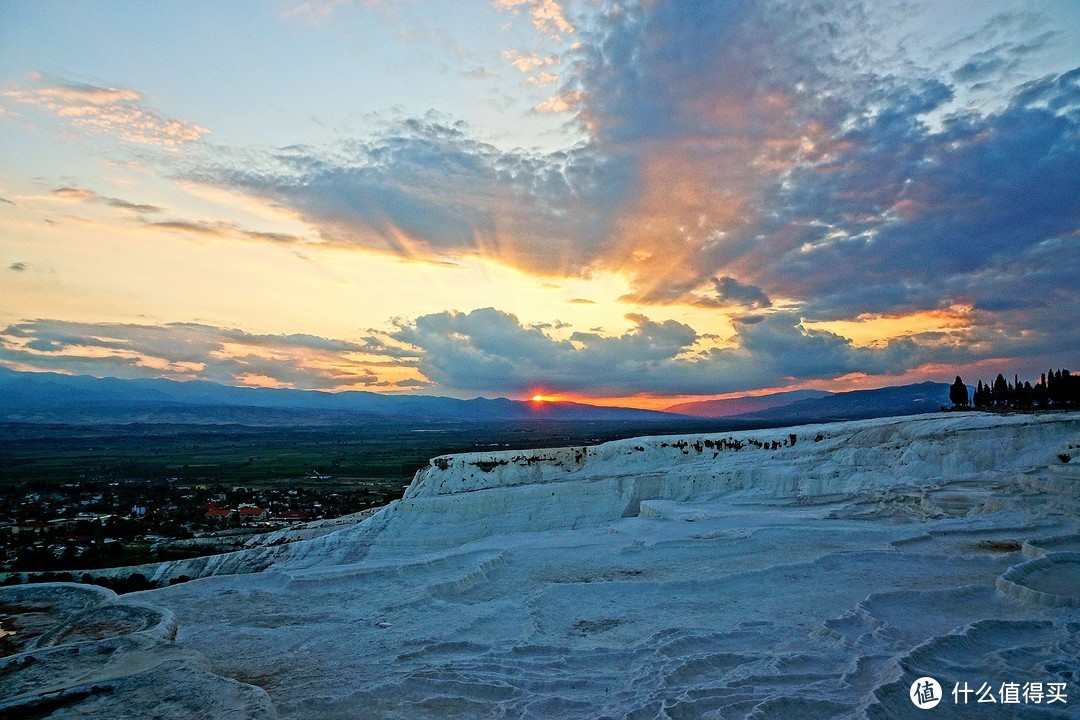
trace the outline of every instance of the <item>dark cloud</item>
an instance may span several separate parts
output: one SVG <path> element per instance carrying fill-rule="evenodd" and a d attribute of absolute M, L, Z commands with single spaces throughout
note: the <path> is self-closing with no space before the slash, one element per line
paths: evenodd
<path fill-rule="evenodd" d="M 974 53 L 968 61 L 952 71 L 951 77 L 958 82 L 979 85 L 996 84 L 1015 76 L 1015 72 L 1019 69 L 1027 58 L 1045 49 L 1060 34 L 1053 31 L 1047 31 L 1025 42 L 1004 42 Z"/>
<path fill-rule="evenodd" d="M 1080 185 L 1080 69 L 1023 85 L 1010 105 L 994 115 L 951 115 L 941 131 L 931 133 L 916 117 L 878 117 L 838 139 L 850 148 L 830 161 L 796 169 L 772 198 L 788 221 L 773 228 L 766 242 L 742 256 L 741 264 L 767 263 L 770 278 L 806 300 L 805 311 L 816 317 L 849 317 L 864 312 L 897 312 L 943 306 L 962 300 L 1036 302 L 1050 293 L 1074 294 L 1075 253 L 1053 248 L 1069 243 L 1080 223 L 1080 197 L 1072 189 Z"/>
<path fill-rule="evenodd" d="M 505 152 L 472 137 L 466 124 L 433 114 L 400 122 L 379 137 L 366 142 L 347 142 L 333 148 L 289 147 L 272 155 L 240 153 L 215 167 L 192 170 L 189 177 L 261 195 L 297 211 L 321 231 L 324 241 L 411 256 L 440 258 L 467 255 L 487 255 L 543 274 L 572 275 L 589 268 L 607 236 L 607 220 L 618 193 L 617 183 L 589 153 L 583 150 L 542 154 L 518 150 Z"/>
<path fill-rule="evenodd" d="M 580 331 L 560 340 L 540 328 L 522 325 L 514 315 L 485 307 L 468 313 L 446 312 L 422 316 L 410 323 L 402 323 L 390 337 L 416 347 L 420 371 L 438 386 L 464 391 L 526 393 L 538 388 L 589 395 L 666 394 L 707 394 L 785 385 L 793 381 L 835 377 L 853 372 L 887 375 L 925 360 L 945 358 L 951 351 L 947 348 L 922 346 L 910 339 L 895 340 L 875 349 L 858 347 L 839 335 L 804 328 L 796 315 L 775 312 L 738 323 L 736 335 L 730 348 L 698 349 L 699 334 L 692 328 L 676 321 L 656 322 L 640 314 L 628 315 L 634 327 L 619 337 Z"/>
<path fill-rule="evenodd" d="M 766 308 L 772 305 L 771 301 L 761 289 L 754 286 L 741 283 L 734 278 L 726 276 L 712 279 L 716 291 L 718 302 L 722 305 L 737 305 L 749 308 Z"/>
<path fill-rule="evenodd" d="M 410 361 L 415 359 L 417 354 L 414 349 L 403 347 L 395 343 L 388 342 L 389 338 L 381 338 L 375 335 L 370 335 L 362 339 L 361 347 L 361 351 L 366 353 L 395 359 L 397 361 Z"/>
<path fill-rule="evenodd" d="M 257 378 L 282 385 L 307 389 L 336 389 L 348 387 L 389 387 L 376 371 L 357 360 L 356 356 L 371 352 L 366 344 L 306 334 L 264 335 L 194 323 L 173 323 L 165 325 L 142 325 L 111 323 L 86 323 L 40 320 L 12 325 L 0 330 L 0 361 L 46 370 L 56 369 L 96 375 L 114 375 L 118 377 L 169 377 L 179 379 L 203 379 L 231 385 L 245 384 Z M 382 366 L 399 366 L 404 363 L 381 363 Z"/>
<path fill-rule="evenodd" d="M 983 262 L 985 238 L 1009 232 L 1015 214 L 1031 220 L 1034 212 L 1008 213 L 1013 194 L 1035 202 L 1026 186 L 1052 150 L 1055 188 L 1068 188 L 1069 130 L 1038 132 L 1017 114 L 1037 111 L 1032 94 L 1055 95 L 1041 101 L 1052 115 L 1067 88 L 1023 87 L 1010 111 L 988 116 L 975 112 L 949 117 L 945 130 L 930 127 L 925 118 L 955 98 L 950 78 L 998 76 L 1047 47 L 1055 36 L 1028 13 L 1002 16 L 957 44 L 975 49 L 968 62 L 937 76 L 907 62 L 904 75 L 877 71 L 864 38 L 881 38 L 898 20 L 885 9 L 852 1 L 763 3 L 677 0 L 612 6 L 591 20 L 575 19 L 581 41 L 566 62 L 574 67 L 561 91 L 580 95 L 575 118 L 589 141 L 562 152 L 544 154 L 496 148 L 473 137 L 467 124 L 436 114 L 401 121 L 374 139 L 326 148 L 291 146 L 274 154 L 236 153 L 234 159 L 190 172 L 201 180 L 255 192 L 300 212 L 331 241 L 429 258 L 477 253 L 547 274 L 577 274 L 601 266 L 631 273 L 636 286 L 631 298 L 638 302 L 708 304 L 711 278 L 729 277 L 761 291 L 755 302 L 776 295 L 809 302 L 823 318 L 851 311 L 848 305 L 822 312 L 821 285 L 835 286 L 838 269 L 855 268 L 863 275 L 843 284 L 846 292 L 867 294 L 883 277 L 909 288 L 920 284 L 909 272 L 939 266 L 931 243 L 920 238 L 958 237 L 955 270 L 968 272 Z M 900 287 L 884 288 L 877 305 L 892 308 Z M 993 33 L 1007 26 L 1021 38 L 1003 41 Z M 926 201 L 919 218 L 909 217 L 916 200 Z M 819 268 L 816 257 L 827 255 L 832 266 Z M 1067 227 L 1072 218 L 1058 213 L 1056 223 Z"/>
<path fill-rule="evenodd" d="M 9 270 L 17 272 L 23 272 L 28 269 L 27 263 L 23 262 L 16 262 L 9 265 Z"/>
<path fill-rule="evenodd" d="M 436 386 L 432 383 L 414 379 L 405 379 L 392 383 L 396 387 L 418 389 L 424 388 L 427 389 L 433 388 Z"/>
<path fill-rule="evenodd" d="M 969 303 L 980 309 L 978 322 L 1012 330 L 979 347 L 988 357 L 1005 349 L 1005 336 L 1048 336 L 1063 329 L 1030 309 L 1045 301 L 1063 309 L 1076 306 L 1076 253 L 1066 252 L 1080 221 L 1080 133 L 1077 70 L 1029 81 L 1014 88 L 1011 101 L 995 112 L 961 109 L 933 124 L 927 119 L 956 98 L 950 79 L 910 64 L 899 71 L 879 71 L 861 38 L 877 36 L 875 9 L 855 3 L 793 3 L 771 4 L 671 2 L 612 12 L 585 45 L 577 88 L 582 91 L 581 112 L 599 146 L 629 147 L 642 178 L 641 211 L 629 218 L 643 238 L 625 246 L 639 281 L 635 299 L 648 302 L 702 302 L 709 276 L 730 277 L 769 296 L 796 300 L 807 319 L 848 319 L 864 313 L 900 314 Z M 973 63 L 1005 62 L 999 69 L 966 67 L 958 72 L 1004 81 L 1055 39 L 1035 15 L 1019 14 L 991 22 L 967 47 L 991 46 L 970 55 Z M 1007 26 L 1013 39 L 991 38 L 991 32 Z M 713 285 L 722 298 L 728 289 Z"/>
<path fill-rule="evenodd" d="M 564 56 L 560 96 L 575 97 L 573 120 L 584 141 L 557 153 L 498 148 L 480 139 L 462 122 L 434 114 L 396 122 L 376 137 L 322 148 L 295 146 L 272 153 L 224 150 L 215 165 L 191 169 L 187 177 L 260 195 L 300 213 L 328 242 L 432 259 L 478 254 L 547 275 L 576 275 L 602 268 L 627 274 L 634 288 L 627 299 L 644 305 L 681 303 L 759 311 L 739 322 L 735 348 L 700 354 L 687 334 L 642 323 L 626 338 L 586 334 L 564 341 L 494 311 L 424 316 L 402 326 L 396 337 L 421 349 L 419 364 L 431 381 L 454 388 L 504 387 L 546 376 L 583 388 L 575 372 L 602 371 L 594 357 L 625 370 L 611 384 L 633 392 L 630 377 L 653 389 L 724 387 L 718 379 L 741 384 L 746 378 L 825 377 L 831 372 L 898 372 L 928 361 L 1029 355 L 1066 331 L 1050 308 L 1076 313 L 1076 237 L 1080 208 L 1080 68 L 1033 79 L 1029 71 L 1059 37 L 1035 13 L 1000 15 L 975 32 L 942 45 L 940 58 L 912 57 L 910 39 L 891 40 L 909 7 L 847 0 L 772 2 L 671 0 L 600 5 L 595 18 L 573 18 L 578 44 Z M 973 327 L 941 337 L 900 340 L 872 350 L 808 330 L 800 323 L 879 315 L 896 316 L 958 306 L 970 307 Z M 1000 103 L 971 104 L 972 88 L 993 86 Z M 654 347 L 666 359 L 639 357 L 645 336 L 676 343 Z M 242 232 L 237 228 L 192 226 L 189 232 Z M 605 349 L 623 346 L 631 355 L 621 364 Z M 797 317 L 774 311 L 772 303 L 799 311 Z"/>

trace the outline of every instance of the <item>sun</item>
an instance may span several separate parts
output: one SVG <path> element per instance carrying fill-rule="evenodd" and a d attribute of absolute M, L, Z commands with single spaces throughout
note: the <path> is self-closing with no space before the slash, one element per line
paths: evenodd
<path fill-rule="evenodd" d="M 544 402 L 545 400 L 544 396 L 539 394 L 532 396 L 532 401 L 535 402 Z"/>

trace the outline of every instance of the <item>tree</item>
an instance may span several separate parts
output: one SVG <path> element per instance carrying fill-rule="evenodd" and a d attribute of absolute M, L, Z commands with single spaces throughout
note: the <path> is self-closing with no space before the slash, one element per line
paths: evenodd
<path fill-rule="evenodd" d="M 983 408 L 989 405 L 989 389 L 987 385 L 984 385 L 980 379 L 972 399 L 974 407 L 979 408 Z"/>
<path fill-rule="evenodd" d="M 1046 375 L 1043 374 L 1039 382 L 1033 387 L 1033 401 L 1041 408 L 1045 408 L 1048 403 L 1048 399 Z"/>
<path fill-rule="evenodd" d="M 1029 409 L 1035 407 L 1042 409 L 1049 407 L 1062 408 L 1080 405 L 1080 375 L 1072 375 L 1068 369 L 1050 370 L 1042 375 L 1034 385 L 1029 381 L 1021 381 L 1018 374 L 1014 374 L 1014 380 L 1010 382 L 1000 372 L 992 383 L 983 383 L 980 378 L 970 403 L 977 409 L 995 408 L 1000 409 L 1016 408 L 1021 409 Z M 950 398 L 956 406 L 960 406 L 959 375 L 956 382 L 950 386 Z"/>
<path fill-rule="evenodd" d="M 1021 383 L 1017 380 L 1016 393 L 1016 400 L 1018 407 L 1025 408 L 1031 408 L 1034 403 L 1034 390 L 1029 381 L 1025 381 Z"/>
<path fill-rule="evenodd" d="M 969 404 L 969 399 L 968 390 L 966 386 L 963 382 L 960 376 L 956 376 L 955 381 L 950 388 L 949 395 L 950 400 L 955 407 L 967 407 Z"/>
<path fill-rule="evenodd" d="M 997 407 L 1005 407 L 1008 403 L 1008 385 L 1003 375 L 999 373 L 994 382 L 992 388 L 992 404 Z"/>

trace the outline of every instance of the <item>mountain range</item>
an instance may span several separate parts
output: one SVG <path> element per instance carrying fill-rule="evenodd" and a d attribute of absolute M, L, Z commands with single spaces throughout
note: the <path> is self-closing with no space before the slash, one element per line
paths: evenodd
<path fill-rule="evenodd" d="M 829 394 L 822 397 L 799 399 L 792 402 L 730 417 L 744 421 L 759 421 L 764 424 L 774 425 L 866 419 L 888 416 L 911 415 L 938 411 L 944 406 L 950 406 L 948 384 L 927 381 L 921 383 Z"/>
<path fill-rule="evenodd" d="M 21 372 L 0 367 L 0 421 L 77 423 L 108 422 L 299 422 L 316 416 L 327 422 L 380 418 L 403 418 L 417 420 L 511 421 L 528 420 L 661 422 L 676 419 L 721 419 L 738 424 L 767 425 L 913 414 L 936 411 L 948 402 L 948 384 L 932 382 L 841 393 L 806 390 L 675 405 L 663 412 L 621 407 L 598 406 L 569 402 L 538 402 L 477 398 L 467 400 L 424 395 L 390 395 L 364 391 L 331 392 L 289 389 L 233 387 L 206 381 L 177 381 L 165 379 L 122 379 Z"/>
<path fill-rule="evenodd" d="M 804 400 L 824 397 L 834 394 L 826 391 L 816 390 L 797 390 L 792 391 L 714 400 L 681 403 L 665 408 L 668 412 L 707 418 L 728 417 L 754 413 Z"/>
<path fill-rule="evenodd" d="M 151 420 L 155 415 L 184 423 L 202 418 L 218 422 L 257 422 L 275 417 L 286 420 L 289 416 L 317 414 L 328 420 L 336 416 L 375 417 L 439 420 L 502 421 L 532 419 L 573 420 L 625 420 L 630 421 L 671 420 L 671 414 L 633 408 L 605 407 L 569 402 L 527 402 L 498 398 L 461 399 L 422 395 L 392 395 L 363 391 L 331 392 L 273 388 L 232 387 L 206 381 L 177 381 L 166 379 L 125 379 L 18 372 L 0 368 L 0 420 L 39 422 L 78 422 L 100 416 L 122 421 Z"/>

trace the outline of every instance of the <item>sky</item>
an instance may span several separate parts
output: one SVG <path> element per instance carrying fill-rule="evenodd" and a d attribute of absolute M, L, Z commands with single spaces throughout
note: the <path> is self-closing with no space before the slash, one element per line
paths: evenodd
<path fill-rule="evenodd" d="M 977 380 L 1075 365 L 1080 336 L 1080 2 L 1056 1 L 923 2 L 672 0 L 286 0 L 218 2 L 28 0 L 0 5 L 0 365 L 14 370 L 212 381 L 231 385 L 569 400 L 657 408 L 688 400 L 803 388 L 846 390 L 923 381 Z"/>

